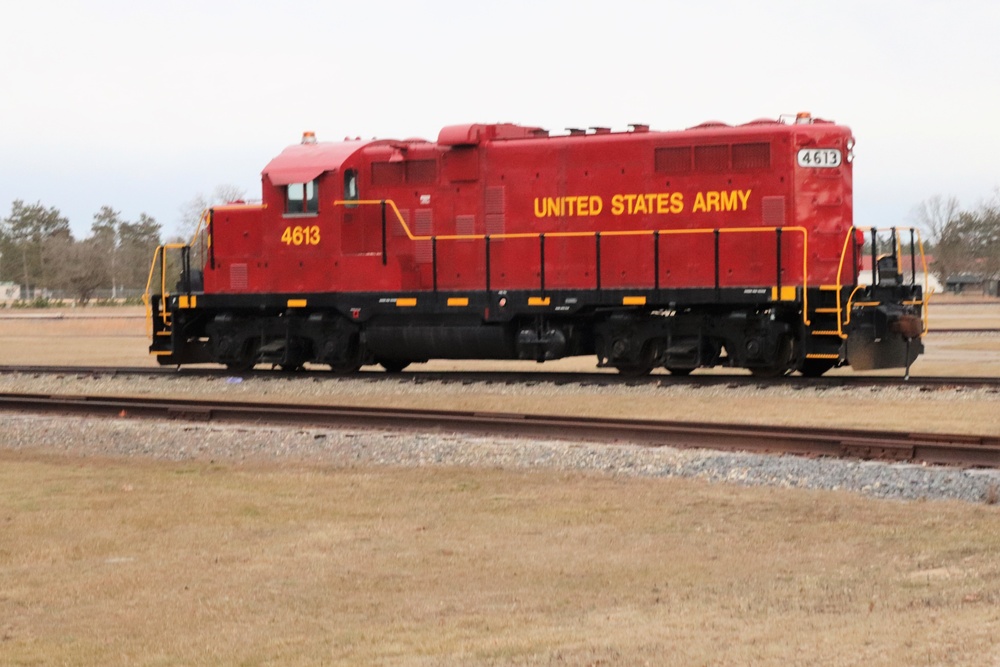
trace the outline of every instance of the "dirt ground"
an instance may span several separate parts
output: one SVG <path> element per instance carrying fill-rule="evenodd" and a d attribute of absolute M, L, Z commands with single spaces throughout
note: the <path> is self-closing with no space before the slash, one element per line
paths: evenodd
<path fill-rule="evenodd" d="M 997 665 L 1000 656 L 1000 505 L 879 501 L 845 493 L 713 485 L 691 480 L 653 480 L 592 474 L 444 468 L 343 468 L 200 462 L 181 464 L 68 457 L 58 453 L 58 433 L 44 434 L 53 446 L 18 453 L 0 445 L 0 664 L 487 665 Z M 109 317 L 27 319 L 0 312 L 0 364 L 150 364 L 141 313 L 88 311 Z M 931 336 L 914 373 L 1000 375 L 1000 336 Z M 959 305 L 931 312 L 937 326 L 986 327 L 1000 317 L 1000 305 Z M 857 398 L 869 414 L 912 410 L 924 420 L 948 420 L 950 408 L 929 412 L 932 401 L 906 395 L 893 404 Z M 766 406 L 752 399 L 724 399 L 727 418 L 739 411 L 797 419 L 806 412 L 801 403 Z M 956 422 L 996 429 L 995 401 L 981 401 L 974 417 L 958 416 Z M 837 419 L 858 407 L 831 394 L 821 407 Z M 634 415 L 655 408 L 625 398 L 612 408 Z M 437 395 L 437 402 L 470 400 L 467 390 Z M 587 411 L 608 400 L 598 398 L 584 404 Z M 685 409 L 681 400 L 658 414 Z"/>

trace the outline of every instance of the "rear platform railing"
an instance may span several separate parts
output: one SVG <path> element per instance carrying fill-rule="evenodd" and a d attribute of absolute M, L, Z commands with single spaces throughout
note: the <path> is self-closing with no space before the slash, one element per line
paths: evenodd
<path fill-rule="evenodd" d="M 853 307 L 878 307 L 882 302 L 874 301 L 856 301 L 857 294 L 869 292 L 880 286 L 906 287 L 905 272 L 901 270 L 907 257 L 910 270 L 909 285 L 912 294 L 916 294 L 918 267 L 922 272 L 922 281 L 919 299 L 904 300 L 903 305 L 920 306 L 923 323 L 923 335 L 928 331 L 928 312 L 926 307 L 929 301 L 927 262 L 920 230 L 913 227 L 892 227 L 887 230 L 873 227 L 852 227 L 845 237 L 836 281 L 838 333 L 840 337 L 846 339 L 845 329 L 850 325 Z M 862 284 L 859 279 L 863 275 L 860 259 L 864 242 L 868 242 L 871 259 L 871 284 Z M 892 254 L 880 254 L 879 231 L 890 233 L 887 248 Z M 853 288 L 845 303 L 840 297 L 843 289 L 852 284 Z M 845 283 L 845 268 L 849 259 L 851 283 Z M 903 233 L 908 233 L 908 253 L 904 254 Z M 859 244 L 858 237 L 859 232 L 863 239 Z"/>

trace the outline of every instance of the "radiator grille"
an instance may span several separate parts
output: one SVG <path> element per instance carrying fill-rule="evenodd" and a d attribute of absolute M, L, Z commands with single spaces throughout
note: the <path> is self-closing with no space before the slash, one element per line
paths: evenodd
<path fill-rule="evenodd" d="M 655 171 L 665 173 L 686 173 L 691 171 L 691 146 L 684 146 L 682 147 L 671 147 L 657 148 L 654 153 Z"/>
<path fill-rule="evenodd" d="M 410 184 L 428 184 L 436 182 L 437 178 L 437 164 L 436 160 L 412 160 L 405 162 L 406 176 L 406 182 Z"/>
<path fill-rule="evenodd" d="M 432 209 L 417 209 L 414 218 L 414 234 L 418 236 L 427 236 L 432 234 L 433 224 Z M 415 260 L 419 263 L 431 263 L 433 259 L 432 240 L 420 240 L 415 242 Z"/>
<path fill-rule="evenodd" d="M 695 169 L 699 171 L 723 171 L 729 168 L 729 145 L 710 145 L 708 146 L 696 146 L 694 149 L 694 157 Z"/>
<path fill-rule="evenodd" d="M 762 221 L 764 226 L 775 227 L 785 226 L 785 196 L 768 196 L 762 198 Z"/>
<path fill-rule="evenodd" d="M 475 215 L 460 215 L 455 218 L 456 230 L 456 234 L 461 235 L 470 235 L 475 234 Z"/>
<path fill-rule="evenodd" d="M 759 143 L 734 144 L 732 147 L 732 157 L 733 169 L 739 170 L 760 169 L 765 169 L 770 168 L 770 144 L 765 142 Z"/>
<path fill-rule="evenodd" d="M 230 289 L 235 290 L 245 290 L 248 286 L 248 268 L 246 263 L 230 264 L 229 279 L 230 277 Z"/>
<path fill-rule="evenodd" d="M 503 215 L 506 209 L 505 202 L 505 186 L 494 186 L 486 188 L 485 194 L 485 214 L 494 214 Z"/>

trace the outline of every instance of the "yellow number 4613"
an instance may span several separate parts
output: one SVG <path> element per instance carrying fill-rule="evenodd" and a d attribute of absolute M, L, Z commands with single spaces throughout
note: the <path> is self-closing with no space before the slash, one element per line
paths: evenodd
<path fill-rule="evenodd" d="M 288 245 L 293 245 L 297 246 L 304 245 L 318 245 L 320 242 L 320 230 L 318 226 L 314 225 L 312 226 L 290 226 L 285 229 L 281 237 L 281 241 Z"/>

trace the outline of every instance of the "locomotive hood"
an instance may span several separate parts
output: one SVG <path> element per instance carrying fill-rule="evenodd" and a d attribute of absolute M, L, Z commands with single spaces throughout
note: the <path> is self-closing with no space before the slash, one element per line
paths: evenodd
<path fill-rule="evenodd" d="M 280 186 L 295 183 L 303 183 L 311 181 L 324 172 L 337 170 L 349 157 L 374 142 L 368 141 L 354 140 L 342 142 L 304 143 L 289 146 L 269 162 L 262 171 L 262 175 L 268 178 L 272 185 Z"/>

